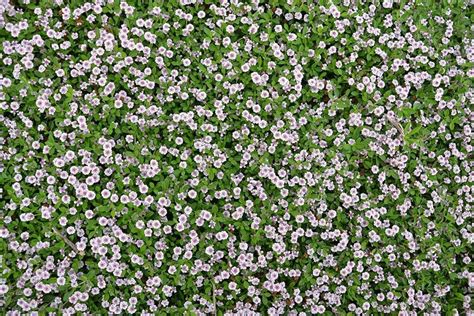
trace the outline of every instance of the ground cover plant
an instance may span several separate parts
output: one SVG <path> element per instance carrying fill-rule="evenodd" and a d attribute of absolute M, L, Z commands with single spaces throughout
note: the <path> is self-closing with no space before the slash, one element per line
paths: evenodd
<path fill-rule="evenodd" d="M 471 294 L 474 286 L 472 209 L 474 193 L 473 127 L 474 75 L 473 5 L 466 1 L 339 1 L 269 0 L 65 1 L 1 0 L 0 5 L 0 305 L 1 315 L 94 315 L 117 314 L 162 315 L 419 315 L 472 315 Z"/>

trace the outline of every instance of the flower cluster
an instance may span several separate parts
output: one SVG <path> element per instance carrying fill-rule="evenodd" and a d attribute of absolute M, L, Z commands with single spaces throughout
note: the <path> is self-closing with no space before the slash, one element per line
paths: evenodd
<path fill-rule="evenodd" d="M 0 0 L 0 308 L 5 315 L 102 315 L 106 314 L 173 315 L 361 315 L 388 314 L 411 315 L 468 315 L 473 313 L 474 265 L 472 261 L 474 185 L 474 49 L 472 1 L 396 0 L 371 1 L 255 0 L 182 0 L 148 1 L 118 0 L 65 1 Z"/>

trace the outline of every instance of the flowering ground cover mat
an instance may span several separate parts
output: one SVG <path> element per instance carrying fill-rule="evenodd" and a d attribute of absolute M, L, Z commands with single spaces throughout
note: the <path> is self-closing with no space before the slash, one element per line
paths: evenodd
<path fill-rule="evenodd" d="M 0 315 L 385 315 L 473 315 L 474 268 L 473 264 L 474 138 L 474 13 L 472 1 L 450 0 L 349 1 L 307 0 L 92 0 L 0 0 Z"/>

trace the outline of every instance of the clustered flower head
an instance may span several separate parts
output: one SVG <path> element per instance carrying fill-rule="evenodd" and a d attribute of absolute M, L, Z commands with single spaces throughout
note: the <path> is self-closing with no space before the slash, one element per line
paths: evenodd
<path fill-rule="evenodd" d="M 0 0 L 0 308 L 5 315 L 102 315 L 106 314 L 173 315 L 469 315 L 473 313 L 474 267 L 473 262 L 474 138 L 474 49 L 472 1 L 370 1 L 256 0 L 191 0 L 137 1 L 125 0 L 63 1 Z"/>

